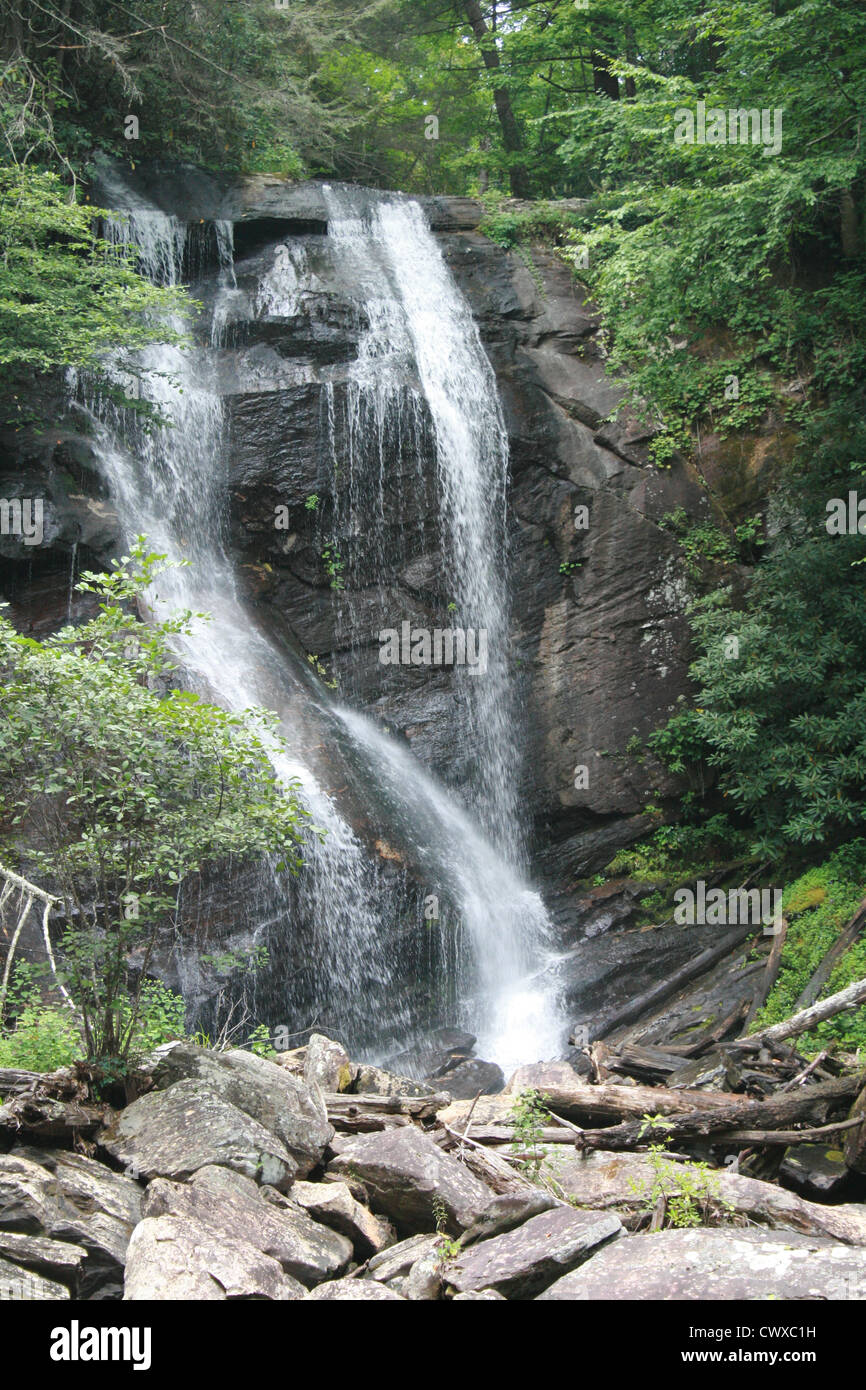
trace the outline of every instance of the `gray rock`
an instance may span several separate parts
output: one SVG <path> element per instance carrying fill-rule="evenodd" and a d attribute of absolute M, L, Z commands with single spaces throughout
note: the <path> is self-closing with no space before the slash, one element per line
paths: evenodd
<path fill-rule="evenodd" d="M 82 1275 L 87 1251 L 81 1246 L 37 1236 L 0 1230 L 0 1258 L 62 1284 L 76 1290 Z"/>
<path fill-rule="evenodd" d="M 390 1096 L 421 1097 L 435 1093 L 438 1088 L 425 1083 L 412 1080 L 369 1065 L 361 1065 L 354 1086 L 354 1092 Z"/>
<path fill-rule="evenodd" d="M 484 1289 L 482 1290 L 474 1290 L 461 1293 L 455 1295 L 452 1301 L 506 1301 L 503 1295 L 497 1291 L 492 1289 Z"/>
<path fill-rule="evenodd" d="M 844 1152 L 831 1146 L 815 1144 L 801 1144 L 788 1149 L 779 1171 L 779 1178 L 785 1185 L 806 1198 L 824 1200 L 839 1195 L 850 1183 L 850 1173 L 846 1166 Z"/>
<path fill-rule="evenodd" d="M 146 1182 L 155 1177 L 183 1178 L 208 1165 L 225 1166 L 279 1188 L 289 1187 L 298 1169 L 294 1160 L 273 1133 L 213 1091 L 209 1082 L 191 1079 L 178 1082 L 167 1090 L 150 1092 L 116 1115 L 99 1137 L 100 1144 L 118 1161 L 129 1166 Z"/>
<path fill-rule="evenodd" d="M 866 1300 L 866 1275 L 862 1253 L 831 1240 L 784 1233 L 702 1228 L 691 1230 L 671 1230 L 630 1237 L 603 1249 L 584 1266 L 564 1276 L 546 1290 L 538 1300 L 684 1300 Z"/>
<path fill-rule="evenodd" d="M 307 1285 L 341 1274 L 352 1257 L 352 1242 L 345 1237 L 311 1219 L 301 1207 L 271 1190 L 259 1187 L 248 1177 L 225 1167 L 207 1167 L 198 1171 L 188 1183 L 175 1183 L 156 1178 L 148 1187 L 142 1207 L 144 1217 L 174 1216 L 207 1230 L 215 1237 L 248 1243 L 261 1253 L 277 1261 L 285 1272 Z"/>
<path fill-rule="evenodd" d="M 396 1233 L 390 1223 L 382 1217 L 377 1217 L 355 1199 L 348 1185 L 340 1182 L 316 1183 L 296 1181 L 291 1190 L 291 1200 L 310 1214 L 313 1219 L 340 1233 L 351 1241 L 357 1256 L 363 1260 L 395 1243 Z"/>
<path fill-rule="evenodd" d="M 532 1218 L 514 1230 L 476 1244 L 460 1254 L 444 1273 L 447 1284 L 459 1292 L 492 1288 L 511 1298 L 532 1298 L 562 1275 L 587 1259 L 600 1247 L 624 1234 L 622 1224 L 612 1213 L 573 1210 L 569 1207 L 561 1207 Z"/>
<path fill-rule="evenodd" d="M 358 1069 L 353 1066 L 346 1051 L 341 1044 L 320 1034 L 315 1033 L 310 1036 L 307 1046 L 304 1069 L 304 1077 L 306 1084 L 310 1087 L 318 1086 L 323 1092 L 338 1093 L 350 1089 Z"/>
<path fill-rule="evenodd" d="M 563 1205 L 561 1201 L 544 1189 L 539 1188 L 523 1192 L 507 1193 L 495 1197 L 476 1223 L 465 1233 L 462 1242 L 463 1248 L 476 1241 L 502 1234 L 520 1225 L 532 1217 Z"/>
<path fill-rule="evenodd" d="M 442 1295 L 444 1267 L 440 1252 L 434 1250 L 424 1255 L 413 1264 L 406 1279 L 402 1291 L 409 1301 L 427 1301 L 440 1299 Z"/>
<path fill-rule="evenodd" d="M 399 1231 L 410 1233 L 433 1230 L 437 1226 L 434 1198 L 450 1233 L 454 1234 L 472 1225 L 491 1201 L 492 1192 L 461 1164 L 441 1150 L 429 1137 L 412 1125 L 363 1135 L 345 1147 L 329 1165 L 327 1172 L 341 1176 L 349 1172 L 361 1179 L 370 1195 L 371 1205 L 393 1220 Z"/>
<path fill-rule="evenodd" d="M 387 1283 L 397 1279 L 404 1279 L 418 1260 L 438 1249 L 440 1237 L 432 1234 L 425 1234 L 411 1237 L 385 1250 L 370 1260 L 364 1277 Z"/>
<path fill-rule="evenodd" d="M 87 1298 L 121 1288 L 128 1241 L 140 1215 L 142 1190 L 137 1182 L 87 1157 L 60 1150 L 39 1150 L 27 1147 L 0 1157 L 0 1228 L 45 1237 L 83 1247 L 86 1252 L 83 1271 L 76 1290 L 78 1297 Z"/>
<path fill-rule="evenodd" d="M 480 1092 L 484 1094 L 496 1094 L 506 1086 L 504 1074 L 498 1065 L 473 1058 L 465 1060 L 438 1073 L 436 1079 L 438 1089 L 448 1091 L 455 1099 L 472 1098 Z"/>
<path fill-rule="evenodd" d="M 306 1295 L 306 1299 L 312 1301 L 406 1301 L 402 1296 L 383 1283 L 361 1279 L 345 1278 L 345 1279 L 323 1283 Z"/>
<path fill-rule="evenodd" d="M 133 1233 L 128 1252 L 124 1296 L 124 1301 L 220 1301 L 242 1299 L 287 1301 L 303 1298 L 305 1290 L 300 1283 L 285 1273 L 276 1260 L 264 1254 L 247 1241 L 227 1238 L 191 1219 L 177 1216 L 165 1215 L 141 1221 Z"/>
<path fill-rule="evenodd" d="M 157 1086 L 163 1088 L 183 1079 L 202 1079 L 223 1100 L 248 1115 L 279 1139 L 294 1161 L 298 1176 L 305 1177 L 318 1164 L 333 1133 L 321 1096 L 291 1071 L 253 1053 L 237 1050 L 218 1052 L 184 1042 L 176 1044 L 166 1051 L 153 1073 Z"/>
<path fill-rule="evenodd" d="M 9 1301 L 52 1301 L 69 1300 L 71 1291 L 63 1284 L 48 1279 L 33 1271 L 23 1268 L 0 1257 L 0 1302 Z"/>
<path fill-rule="evenodd" d="M 775 1185 L 722 1169 L 712 1171 L 707 1188 L 729 1217 L 737 1217 L 772 1228 L 837 1239 L 856 1245 L 866 1245 L 866 1205 L 855 1203 L 829 1205 L 809 1202 L 793 1193 Z M 627 1218 L 646 1208 L 647 1197 L 656 1178 L 656 1170 L 644 1155 L 598 1151 L 579 1156 L 569 1145 L 544 1145 L 547 1165 L 564 1192 L 584 1206 L 615 1211 Z M 684 1163 L 670 1164 L 670 1184 L 675 1187 L 678 1172 L 688 1177 L 693 1185 L 702 1183 L 701 1175 Z"/>

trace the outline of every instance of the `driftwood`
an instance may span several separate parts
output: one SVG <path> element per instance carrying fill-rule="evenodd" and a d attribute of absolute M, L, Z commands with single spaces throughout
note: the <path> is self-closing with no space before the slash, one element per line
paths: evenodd
<path fill-rule="evenodd" d="M 746 1032 L 768 997 L 776 981 L 780 968 L 783 948 L 787 937 L 788 921 L 782 917 L 780 929 L 774 937 L 773 942 L 764 971 L 761 976 L 755 990 L 743 1027 Z"/>
<path fill-rule="evenodd" d="M 756 1047 L 781 1041 L 808 1031 L 818 1023 L 841 1012 L 851 1010 L 866 1001 L 866 979 L 853 982 L 843 990 L 793 1015 L 787 1019 L 732 1042 L 727 1046 L 744 1047 Z"/>
<path fill-rule="evenodd" d="M 434 1120 L 437 1113 L 451 1104 L 450 1094 L 438 1093 L 418 1097 L 386 1096 L 371 1094 L 323 1093 L 330 1124 L 343 1133 L 363 1133 L 407 1124 L 413 1121 Z"/>
<path fill-rule="evenodd" d="M 837 962 L 854 943 L 866 924 L 866 900 L 864 900 L 851 920 L 827 952 L 795 1003 L 795 1009 L 801 1010 L 814 1003 L 828 981 Z"/>
<path fill-rule="evenodd" d="M 52 908 L 62 905 L 59 899 L 47 893 L 31 882 L 0 864 L 0 918 L 2 918 L 6 906 L 14 894 L 18 893 L 18 906 L 16 926 L 9 941 L 0 987 L 0 1017 L 4 1008 L 15 954 L 22 931 L 35 903 L 40 903 L 42 907 L 41 930 L 46 953 L 55 981 L 64 1000 L 68 1007 L 74 1008 L 73 1002 L 67 990 L 59 979 L 49 929 L 49 919 Z"/>
<path fill-rule="evenodd" d="M 652 1125 L 644 1118 L 605 1128 L 585 1131 L 578 1141 L 579 1147 L 617 1151 L 633 1149 L 640 1144 L 666 1139 L 684 1141 L 702 1138 L 720 1142 L 740 1137 L 738 1142 L 783 1143 L 780 1132 L 790 1132 L 792 1124 L 824 1125 L 831 1107 L 856 1095 L 862 1084 L 862 1077 L 852 1074 L 787 1093 L 781 1093 L 761 1101 L 751 1100 L 722 1093 L 714 1093 L 722 1103 L 716 1106 L 673 1112 L 661 1104 L 647 1106 L 644 1115 L 665 1115 L 664 1120 Z M 760 1138 L 742 1139 L 743 1132 Z M 656 1091 L 656 1097 L 659 1101 L 665 1092 Z M 696 1093 L 677 1092 L 678 1097 Z"/>
<path fill-rule="evenodd" d="M 13 1098 L 0 1109 L 0 1131 L 15 1136 L 28 1136 L 33 1138 L 59 1140 L 72 1143 L 80 1136 L 92 1134 L 106 1122 L 106 1106 L 86 1105 L 76 1101 L 63 1101 L 27 1093 Z"/>

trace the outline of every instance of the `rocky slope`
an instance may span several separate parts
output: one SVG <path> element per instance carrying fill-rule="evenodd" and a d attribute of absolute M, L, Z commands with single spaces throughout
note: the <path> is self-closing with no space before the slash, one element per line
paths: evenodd
<path fill-rule="evenodd" d="M 86 1094 L 84 1077 L 4 1078 L 19 1091 L 0 1111 L 0 1218 L 0 1296 L 10 1300 L 383 1301 L 655 1299 L 865 1299 L 866 1206 L 861 1197 L 822 1205 L 769 1183 L 725 1171 L 714 1175 L 640 1154 L 576 1153 L 574 1124 L 535 1136 L 514 1130 L 511 1108 L 527 1083 L 545 1095 L 551 1124 L 567 1113 L 596 1128 L 616 1100 L 617 1086 L 592 1087 L 566 1066 L 526 1069 L 511 1080 L 506 1094 L 475 1106 L 372 1068 L 359 1068 L 333 1040 L 314 1034 L 306 1048 L 273 1061 L 240 1051 L 212 1052 L 181 1042 L 164 1047 L 132 1078 L 140 1096 L 119 1110 L 87 1098 L 74 1102 L 49 1098 L 75 1086 Z M 659 1210 L 690 1191 L 698 1227 L 658 1230 Z M 685 1093 L 684 1102 L 723 1105 L 731 1098 L 711 1090 Z M 489 1142 L 490 1113 L 506 1125 L 497 1147 Z M 658 1090 L 659 1105 L 678 1094 Z M 629 1084 L 619 1079 L 624 1104 Z"/>

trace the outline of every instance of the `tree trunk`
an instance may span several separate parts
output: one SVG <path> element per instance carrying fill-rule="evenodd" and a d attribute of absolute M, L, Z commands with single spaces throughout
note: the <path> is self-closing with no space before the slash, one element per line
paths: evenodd
<path fill-rule="evenodd" d="M 509 93 L 505 87 L 495 87 L 494 92 L 494 102 L 501 129 L 506 153 L 513 156 L 522 154 L 524 149 L 522 135 L 511 105 Z M 490 32 L 485 21 L 479 0 L 463 0 L 463 7 L 474 34 L 479 43 L 485 67 L 491 71 L 499 70 L 501 65 L 498 50 L 484 45 L 484 40 Z M 524 199 L 531 198 L 530 180 L 525 166 L 520 160 L 511 164 L 509 172 L 511 192 L 514 197 Z"/>

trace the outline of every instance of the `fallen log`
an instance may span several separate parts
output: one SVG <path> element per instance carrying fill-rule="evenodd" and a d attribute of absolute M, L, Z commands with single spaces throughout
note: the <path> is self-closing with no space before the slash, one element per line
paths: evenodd
<path fill-rule="evenodd" d="M 339 1131 L 357 1133 L 382 1129 L 411 1122 L 434 1119 L 437 1113 L 451 1104 L 452 1098 L 448 1093 L 433 1093 L 419 1097 L 405 1096 L 384 1096 L 373 1094 L 324 1093 L 323 1097 L 330 1122 Z"/>
<path fill-rule="evenodd" d="M 727 1043 L 729 1047 L 748 1046 L 752 1047 L 780 1042 L 808 1031 L 818 1023 L 841 1012 L 849 1011 L 866 1001 L 866 978 L 854 982 L 843 990 L 791 1016 L 787 1019 L 751 1034 Z"/>
<path fill-rule="evenodd" d="M 586 1130 L 577 1141 L 578 1147 L 593 1149 L 627 1150 L 662 1139 L 685 1141 L 702 1138 L 725 1141 L 744 1131 L 761 1135 L 764 1143 L 793 1141 L 773 1138 L 769 1132 L 788 1132 L 796 1122 L 825 1124 L 829 1108 L 857 1094 L 862 1084 L 862 1077 L 852 1074 L 791 1092 L 781 1093 L 763 1100 L 751 1100 L 720 1093 L 724 1103 L 716 1108 L 706 1108 L 676 1113 L 664 1110 L 663 1106 L 647 1109 L 644 1115 L 663 1118 L 653 1123 L 645 1117 L 639 1122 L 633 1120 L 607 1128 Z"/>
<path fill-rule="evenodd" d="M 0 1131 L 15 1137 L 29 1136 L 33 1138 L 73 1142 L 80 1136 L 93 1134 L 105 1124 L 107 1107 L 81 1104 L 75 1101 L 62 1101 L 27 1093 L 13 1098 L 0 1108 Z"/>
<path fill-rule="evenodd" d="M 48 1073 L 42 1073 L 19 1069 L 0 1069 L 0 1097 L 5 1098 L 12 1096 L 30 1093 L 62 1099 L 81 1096 L 86 1093 L 81 1080 L 74 1068 L 64 1068 Z"/>
<path fill-rule="evenodd" d="M 788 922 L 783 916 L 779 932 L 775 934 L 765 969 L 756 986 L 743 1026 L 745 1032 L 749 1028 L 768 997 L 777 979 L 781 963 L 782 953 L 787 936 Z"/>

